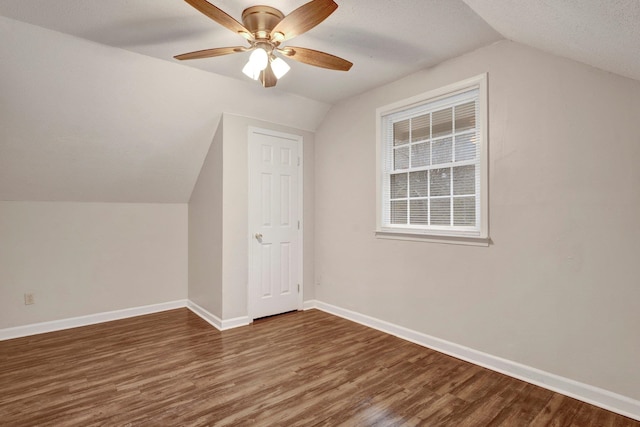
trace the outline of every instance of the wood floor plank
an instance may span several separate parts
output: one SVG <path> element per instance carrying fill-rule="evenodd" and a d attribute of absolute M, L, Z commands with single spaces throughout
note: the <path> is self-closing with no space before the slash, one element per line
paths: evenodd
<path fill-rule="evenodd" d="M 219 332 L 187 309 L 179 309 L 150 315 L 0 342 L 0 426 L 241 426 L 486 426 L 581 426 L 640 427 L 639 422 L 430 350 L 369 328 L 316 310 L 288 314 L 260 320 L 249 326 Z"/>
<path fill-rule="evenodd" d="M 490 426 L 501 426 L 505 427 L 530 425 L 533 420 L 546 406 L 554 393 L 550 391 L 527 383 L 511 403 L 500 410 L 497 416 L 487 425 Z"/>
<path fill-rule="evenodd" d="M 545 406 L 534 419 L 532 423 L 533 426 L 555 426 L 559 427 L 564 426 L 568 426 L 572 424 L 577 411 L 583 406 L 577 401 L 568 397 L 558 394 L 554 394 Z"/>

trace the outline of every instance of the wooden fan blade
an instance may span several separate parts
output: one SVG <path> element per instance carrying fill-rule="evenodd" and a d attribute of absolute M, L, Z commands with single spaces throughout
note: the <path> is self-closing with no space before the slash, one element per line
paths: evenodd
<path fill-rule="evenodd" d="M 262 83 L 264 88 L 276 86 L 277 80 L 277 79 L 271 67 L 271 64 L 268 64 L 266 68 L 262 71 L 260 75 L 260 79 Z"/>
<path fill-rule="evenodd" d="M 271 32 L 274 40 L 281 42 L 302 34 L 308 31 L 323 21 L 337 9 L 338 5 L 332 0 L 312 0 L 295 10 L 285 17 L 275 26 Z"/>
<path fill-rule="evenodd" d="M 278 49 L 278 51 L 290 58 L 300 62 L 315 66 L 334 70 L 347 71 L 352 67 L 352 63 L 344 59 L 327 53 L 306 48 L 296 47 L 287 47 L 283 49 Z"/>
<path fill-rule="evenodd" d="M 237 46 L 235 47 L 226 47 L 209 49 L 197 51 L 192 52 L 174 56 L 175 59 L 182 60 L 197 59 L 214 57 L 219 56 L 236 53 L 243 52 L 250 49 L 242 46 Z"/>
<path fill-rule="evenodd" d="M 253 40 L 253 35 L 239 22 L 217 7 L 205 0 L 184 0 L 200 12 L 216 22 L 232 31 L 241 35 L 249 40 Z"/>

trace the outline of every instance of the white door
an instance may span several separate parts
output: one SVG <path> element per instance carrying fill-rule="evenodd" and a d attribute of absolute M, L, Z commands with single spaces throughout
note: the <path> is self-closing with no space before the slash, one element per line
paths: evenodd
<path fill-rule="evenodd" d="M 302 140 L 300 136 L 285 134 L 251 127 L 249 131 L 249 280 L 248 292 L 249 314 L 253 319 L 303 308 L 300 291 L 301 262 L 302 258 L 301 244 L 302 240 L 300 219 L 301 203 L 301 169 L 300 160 Z"/>

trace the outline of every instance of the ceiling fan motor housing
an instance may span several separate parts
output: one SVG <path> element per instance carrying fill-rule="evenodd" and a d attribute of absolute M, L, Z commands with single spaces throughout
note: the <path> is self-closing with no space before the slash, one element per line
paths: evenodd
<path fill-rule="evenodd" d="M 268 40 L 271 32 L 276 25 L 284 18 L 284 14 L 279 10 L 269 6 L 258 5 L 245 9 L 242 14 L 242 21 L 244 26 L 253 34 L 256 39 L 264 39 Z"/>

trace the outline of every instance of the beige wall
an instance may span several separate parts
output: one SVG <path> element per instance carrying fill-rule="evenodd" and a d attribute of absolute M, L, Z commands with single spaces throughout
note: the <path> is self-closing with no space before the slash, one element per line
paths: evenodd
<path fill-rule="evenodd" d="M 315 243 L 316 299 L 463 345 L 640 400 L 640 372 L 638 368 L 640 311 L 637 258 L 640 251 L 640 229 L 636 224 L 640 215 L 640 83 L 506 41 L 494 44 L 346 101 L 334 107 L 316 133 L 316 224 Z M 375 108 L 485 72 L 489 72 L 490 234 L 493 244 L 488 248 L 375 239 Z"/>
<path fill-rule="evenodd" d="M 132 204 L 53 202 L 0 202 L 0 329 L 184 299 L 187 295 L 187 204 Z M 25 306 L 23 296 L 27 292 L 35 294 L 35 304 Z"/>
<path fill-rule="evenodd" d="M 216 316 L 222 319 L 222 255 L 223 207 L 222 203 L 223 191 L 223 124 L 221 119 L 203 164 L 189 202 L 188 239 L 189 252 L 188 293 L 189 299 Z"/>

